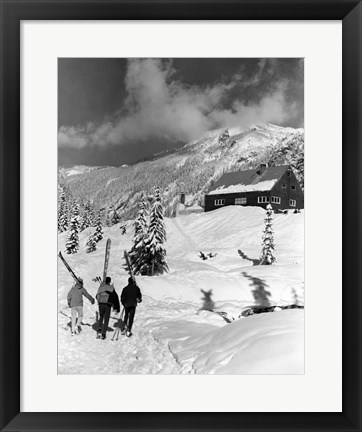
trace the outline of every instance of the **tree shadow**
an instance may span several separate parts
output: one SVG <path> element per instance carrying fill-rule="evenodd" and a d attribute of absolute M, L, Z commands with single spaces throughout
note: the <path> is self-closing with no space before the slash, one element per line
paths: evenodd
<path fill-rule="evenodd" d="M 200 290 L 204 296 L 204 297 L 200 299 L 203 300 L 203 304 L 200 310 L 204 310 L 209 311 L 215 313 L 219 315 L 223 318 L 226 323 L 231 323 L 231 320 L 226 316 L 228 315 L 224 312 L 216 311 L 214 310 L 215 306 L 215 304 L 211 297 L 212 297 L 212 290 L 206 291 L 202 290 Z"/>
<path fill-rule="evenodd" d="M 239 249 L 238 252 L 239 256 L 244 259 L 252 262 L 253 264 L 253 266 L 259 265 L 260 263 L 260 259 L 254 259 L 249 257 Z"/>
<path fill-rule="evenodd" d="M 250 281 L 251 283 L 250 285 L 255 287 L 252 291 L 255 301 L 256 304 L 260 306 L 265 306 L 267 307 L 271 305 L 268 297 L 270 297 L 271 293 L 264 288 L 268 287 L 268 286 L 263 279 L 253 276 L 250 275 L 245 272 L 242 272 L 242 275 Z"/>
<path fill-rule="evenodd" d="M 211 297 L 212 297 L 212 290 L 206 291 L 202 290 L 200 290 L 204 296 L 204 297 L 200 299 L 203 300 L 203 304 L 201 308 L 201 310 L 204 310 L 213 311 L 215 304 Z"/>
<path fill-rule="evenodd" d="M 300 305 L 300 298 L 295 288 L 292 288 L 292 292 L 293 300 L 295 305 Z"/>

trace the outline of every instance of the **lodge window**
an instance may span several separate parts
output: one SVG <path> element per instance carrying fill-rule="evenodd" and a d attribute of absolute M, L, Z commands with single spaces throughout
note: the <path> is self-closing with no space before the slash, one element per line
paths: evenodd
<path fill-rule="evenodd" d="M 292 190 L 295 190 L 296 188 L 295 184 L 294 186 L 293 184 L 291 187 Z"/>
<path fill-rule="evenodd" d="M 286 188 L 286 184 L 284 182 L 282 185 L 282 188 Z"/>
<path fill-rule="evenodd" d="M 281 198 L 279 197 L 272 196 L 271 199 L 271 203 L 280 204 L 281 202 Z"/>
<path fill-rule="evenodd" d="M 225 204 L 225 199 L 217 199 L 214 201 L 214 205 L 216 206 L 220 206 Z"/>
<path fill-rule="evenodd" d="M 258 199 L 258 203 L 269 203 L 269 197 L 265 196 L 259 196 Z"/>
<path fill-rule="evenodd" d="M 241 197 L 243 198 L 235 198 L 235 205 L 243 205 L 247 203 L 247 198 L 245 197 Z"/>
<path fill-rule="evenodd" d="M 290 199 L 289 201 L 289 205 L 293 207 L 296 207 L 296 200 Z"/>

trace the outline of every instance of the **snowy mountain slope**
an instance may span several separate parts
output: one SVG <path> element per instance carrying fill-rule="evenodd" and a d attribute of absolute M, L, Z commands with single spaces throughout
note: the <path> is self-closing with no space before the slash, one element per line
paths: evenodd
<path fill-rule="evenodd" d="M 212 212 L 166 219 L 167 241 L 167 262 L 171 272 L 157 277 L 136 277 L 145 299 L 137 309 L 133 338 L 122 338 L 118 343 L 96 341 L 94 327 L 96 308 L 86 300 L 84 304 L 85 322 L 82 335 L 72 338 L 66 329 L 70 319 L 59 313 L 59 373 L 67 373 L 283 373 L 303 373 L 303 319 L 301 310 L 282 311 L 239 319 L 242 311 L 251 306 L 304 304 L 304 261 L 303 256 L 304 214 L 274 214 L 274 224 L 277 264 L 272 266 L 255 266 L 259 257 L 265 212 L 259 208 L 234 206 L 221 209 Z M 64 255 L 76 273 L 83 277 L 87 289 L 94 297 L 99 286 L 91 280 L 102 273 L 105 243 L 108 237 L 112 240 L 109 273 L 119 294 L 129 277 L 123 267 L 123 250 L 130 248 L 132 240 L 132 223 L 128 221 L 126 235 L 122 235 L 117 225 L 104 229 L 104 238 L 98 245 L 98 250 L 90 254 L 85 253 L 85 244 L 92 228 L 80 233 L 81 249 L 76 255 Z M 73 281 L 64 266 L 59 262 L 58 271 L 58 306 L 60 311 L 69 315 L 65 297 Z M 232 324 L 227 324 L 221 316 L 202 309 L 211 305 L 215 312 L 224 312 Z M 199 250 L 218 254 L 213 258 L 203 261 L 199 258 Z M 64 250 L 67 232 L 59 235 L 59 249 Z M 261 356 L 264 341 L 275 348 L 267 348 Z M 226 351 L 220 364 L 216 353 Z M 235 338 L 235 334 L 239 335 L 231 345 L 225 345 L 225 341 Z M 207 335 L 203 344 L 195 343 L 203 335 Z M 111 330 L 117 321 L 112 313 Z M 99 362 L 105 355 L 109 362 Z M 277 316 L 284 317 L 282 324 Z M 266 335 L 263 326 L 268 328 Z"/>
<path fill-rule="evenodd" d="M 205 193 L 224 172 L 253 168 L 261 163 L 267 163 L 271 165 L 291 164 L 302 184 L 304 172 L 304 129 L 285 128 L 269 124 L 265 124 L 252 127 L 244 132 L 234 128 L 229 131 L 221 130 L 211 131 L 201 138 L 190 143 L 171 153 L 164 153 L 150 160 L 137 163 L 127 167 L 109 167 L 101 168 L 64 178 L 64 183 L 69 186 L 72 193 L 85 199 L 94 201 L 99 207 L 114 206 L 119 209 L 121 216 L 124 220 L 134 217 L 139 196 L 141 192 L 153 193 L 155 186 L 159 187 L 163 195 L 163 201 L 168 216 L 175 213 L 177 193 L 184 192 L 193 196 L 193 204 L 201 204 Z"/>
<path fill-rule="evenodd" d="M 70 168 L 65 168 L 63 167 L 59 168 L 59 174 L 64 177 L 68 177 L 76 175 L 79 175 L 90 172 L 97 169 L 99 169 L 102 167 L 90 166 L 81 165 L 77 165 Z"/>

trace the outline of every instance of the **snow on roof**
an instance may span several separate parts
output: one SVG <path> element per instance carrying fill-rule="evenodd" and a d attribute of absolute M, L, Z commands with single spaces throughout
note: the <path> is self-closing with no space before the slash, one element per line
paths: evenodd
<path fill-rule="evenodd" d="M 283 165 L 285 166 L 266 167 L 264 172 L 260 174 L 259 167 L 255 169 L 230 173 L 225 173 L 213 186 L 208 193 L 210 195 L 234 193 L 256 191 L 267 191 L 271 189 L 289 167 L 288 165 Z"/>

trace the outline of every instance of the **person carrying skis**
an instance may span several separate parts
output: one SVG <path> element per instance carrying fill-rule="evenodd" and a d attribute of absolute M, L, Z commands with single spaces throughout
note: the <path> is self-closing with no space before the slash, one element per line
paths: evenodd
<path fill-rule="evenodd" d="M 111 286 L 111 278 L 107 276 L 104 283 L 103 281 L 99 288 L 96 296 L 99 306 L 99 326 L 97 332 L 97 338 L 106 339 L 106 334 L 110 317 L 111 309 L 112 307 L 118 314 L 120 311 L 120 305 L 118 295 L 115 290 L 113 283 Z"/>
<path fill-rule="evenodd" d="M 121 334 L 126 334 L 129 338 L 132 334 L 131 332 L 135 314 L 136 308 L 138 303 L 142 302 L 142 295 L 140 289 L 136 284 L 132 277 L 129 277 L 127 286 L 123 288 L 121 296 L 121 302 L 124 307 L 125 311 L 125 318 L 124 320 L 125 326 Z"/>
<path fill-rule="evenodd" d="M 90 301 L 92 305 L 95 303 L 95 299 L 87 292 L 83 285 L 83 281 L 80 277 L 78 281 L 79 282 L 75 282 L 68 294 L 67 297 L 68 306 L 71 308 L 71 332 L 72 336 L 79 333 L 81 330 L 81 326 L 83 315 L 83 295 Z"/>

